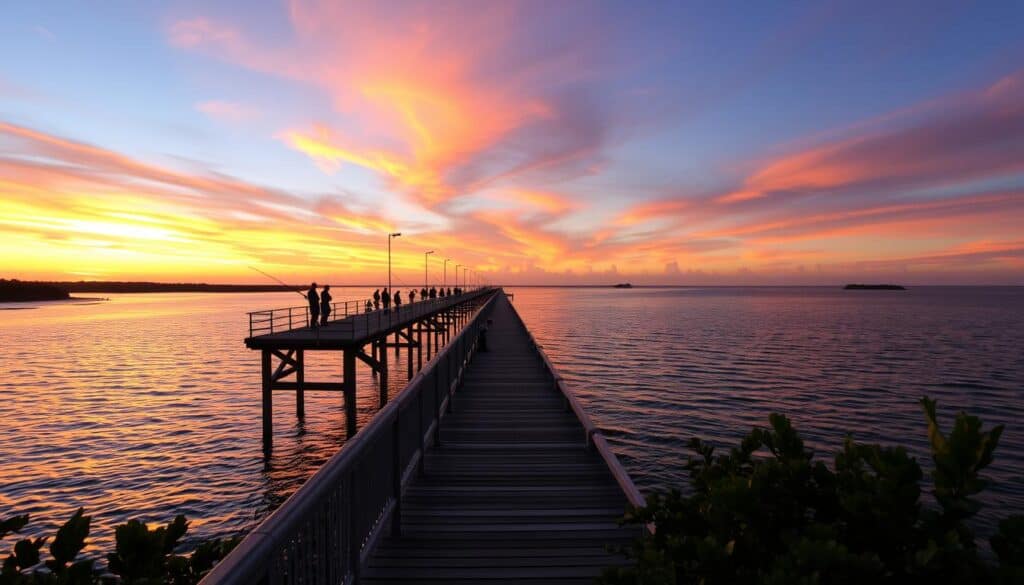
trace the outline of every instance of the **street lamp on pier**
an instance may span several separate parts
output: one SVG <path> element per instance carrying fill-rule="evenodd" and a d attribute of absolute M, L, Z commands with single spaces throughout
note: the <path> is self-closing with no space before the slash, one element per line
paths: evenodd
<path fill-rule="evenodd" d="M 425 260 L 425 266 L 424 264 L 425 271 L 424 290 L 426 290 L 428 286 L 429 279 L 428 272 L 428 261 L 429 255 L 434 254 L 433 250 L 428 251 L 424 252 Z"/>
<path fill-rule="evenodd" d="M 447 258 L 445 259 L 444 260 L 444 271 L 443 278 L 442 291 L 446 285 L 446 271 L 447 263 L 451 261 L 451 260 Z"/>
<path fill-rule="evenodd" d="M 388 293 L 391 294 L 392 285 L 391 264 L 391 240 L 402 235 L 400 232 L 388 233 Z"/>

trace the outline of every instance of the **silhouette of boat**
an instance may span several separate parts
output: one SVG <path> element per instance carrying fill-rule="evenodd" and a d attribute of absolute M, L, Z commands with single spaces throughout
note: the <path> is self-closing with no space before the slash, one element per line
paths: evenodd
<path fill-rule="evenodd" d="M 627 289 L 632 288 L 631 284 L 627 282 L 628 283 L 619 283 L 614 285 L 614 288 L 618 288 Z"/>

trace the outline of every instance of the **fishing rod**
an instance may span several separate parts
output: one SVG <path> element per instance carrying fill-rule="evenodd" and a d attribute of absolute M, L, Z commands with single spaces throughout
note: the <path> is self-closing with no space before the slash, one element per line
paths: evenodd
<path fill-rule="evenodd" d="M 304 299 L 308 297 L 303 293 L 296 289 L 292 286 L 269 274 L 259 269 L 252 266 L 247 266 L 251 269 L 275 281 L 304 298 Z"/>
<path fill-rule="evenodd" d="M 275 281 L 304 298 L 308 300 L 307 295 L 297 290 L 292 286 L 269 274 L 253 266 L 247 266 L 251 269 Z M 311 323 L 311 327 L 316 331 L 316 337 L 317 343 L 319 343 L 320 337 L 320 331 L 319 327 L 315 327 Z M 289 329 L 291 326 L 290 310 L 289 313 Z M 273 320 L 273 315 L 270 319 Z"/>

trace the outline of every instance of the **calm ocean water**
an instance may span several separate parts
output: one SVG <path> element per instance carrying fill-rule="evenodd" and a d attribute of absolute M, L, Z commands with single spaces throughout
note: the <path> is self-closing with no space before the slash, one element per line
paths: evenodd
<path fill-rule="evenodd" d="M 927 452 L 925 427 L 917 399 L 925 393 L 937 399 L 946 425 L 960 408 L 1007 427 L 988 476 L 994 480 L 982 529 L 1004 513 L 1024 511 L 1024 288 L 930 288 L 896 292 L 801 288 L 593 289 L 511 288 L 515 306 L 609 437 L 628 470 L 644 490 L 684 483 L 685 443 L 695 435 L 727 447 L 773 411 L 788 414 L 813 448 L 830 458 L 848 432 L 858 441 L 907 442 L 923 460 Z M 245 311 L 302 303 L 293 293 L 116 295 L 99 304 L 42 303 L 30 310 L 0 311 L 0 341 L 6 365 L 0 384 L 0 516 L 29 511 L 37 532 L 48 532 L 81 505 L 94 516 L 93 546 L 108 547 L 114 525 L 132 516 L 163 522 L 182 512 L 192 520 L 192 538 L 242 531 L 252 526 L 291 493 L 345 442 L 341 397 L 332 393 L 307 393 L 305 421 L 296 420 L 291 394 L 275 394 L 275 450 L 265 461 L 260 445 L 259 355 L 244 348 Z M 376 380 L 360 368 L 358 420 L 365 425 L 377 408 Z M 340 380 L 340 355 L 310 357 L 307 379 Z M 391 367 L 393 393 L 404 383 L 404 357 Z M 364 297 L 365 290 L 338 288 L 335 300 Z"/>

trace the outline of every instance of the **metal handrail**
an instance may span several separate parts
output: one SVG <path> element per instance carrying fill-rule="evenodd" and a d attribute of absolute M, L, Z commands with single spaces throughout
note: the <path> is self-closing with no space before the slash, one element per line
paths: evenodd
<path fill-rule="evenodd" d="M 309 305 L 252 311 L 247 313 L 249 321 L 249 337 L 266 334 L 280 333 L 309 326 Z M 387 309 L 380 308 L 366 311 L 366 299 L 332 302 L 330 315 L 334 316 L 334 320 L 328 322 L 333 324 L 343 322 L 352 317 L 371 315 L 376 316 L 378 324 L 382 320 L 381 315 L 398 315 L 404 309 L 408 307 L 440 306 L 463 298 L 467 295 L 490 287 L 465 288 L 461 294 L 422 300 L 397 306 L 393 305 Z"/>
<path fill-rule="evenodd" d="M 392 533 L 401 534 L 401 493 L 422 461 L 424 451 L 439 431 L 444 412 L 476 351 L 481 323 L 492 311 L 497 294 L 469 298 L 476 304 L 476 311 L 459 333 L 410 380 L 405 390 L 377 413 L 368 425 L 353 437 L 305 483 L 255 529 L 201 581 L 201 585 L 304 583 L 344 583 L 357 580 L 366 556 L 390 521 Z"/>

